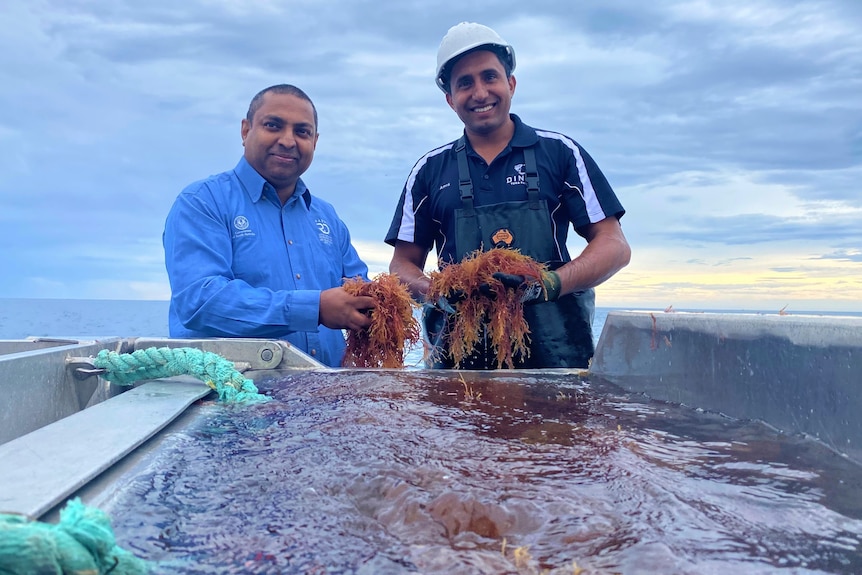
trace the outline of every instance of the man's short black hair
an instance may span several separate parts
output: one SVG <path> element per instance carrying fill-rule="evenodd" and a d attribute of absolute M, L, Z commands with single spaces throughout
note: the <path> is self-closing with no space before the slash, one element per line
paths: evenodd
<path fill-rule="evenodd" d="M 503 47 L 491 45 L 481 45 L 467 51 L 459 55 L 451 61 L 447 62 L 441 74 L 445 79 L 445 86 L 447 93 L 451 94 L 451 72 L 455 65 L 462 58 L 467 55 L 477 51 L 484 50 L 493 52 L 497 56 L 505 71 L 507 79 L 512 75 L 512 66 L 507 53 Z"/>
<path fill-rule="evenodd" d="M 312 107 L 315 127 L 316 131 L 318 127 L 318 116 L 316 108 L 309 96 L 302 90 L 294 85 L 286 84 L 277 84 L 264 89 L 257 93 L 252 99 L 249 106 L 246 118 L 251 124 L 254 116 L 263 103 L 263 99 L 266 93 L 283 94 L 293 95 L 310 103 Z"/>

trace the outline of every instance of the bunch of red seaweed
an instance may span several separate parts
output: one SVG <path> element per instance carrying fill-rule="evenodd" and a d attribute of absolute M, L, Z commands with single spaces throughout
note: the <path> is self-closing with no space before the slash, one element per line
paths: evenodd
<path fill-rule="evenodd" d="M 421 338 L 419 325 L 413 314 L 413 309 L 416 305 L 405 286 L 399 281 L 396 275 L 381 273 L 368 283 L 358 278 L 347 279 L 343 286 L 348 293 L 358 296 L 370 296 L 376 300 L 378 306 L 370 311 L 371 325 L 365 330 L 347 330 L 347 349 L 341 366 L 348 367 L 370 367 L 399 368 L 404 367 L 405 346 L 415 345 Z"/>
<path fill-rule="evenodd" d="M 520 298 L 522 294 L 515 290 L 509 289 L 492 275 L 497 272 L 523 276 L 527 282 L 541 281 L 541 274 L 547 267 L 514 249 L 493 249 L 486 252 L 475 251 L 470 254 L 458 264 L 449 264 L 437 272 L 430 272 L 431 284 L 427 297 L 432 303 L 443 297 L 453 302 L 456 313 L 448 317 L 447 324 L 450 355 L 456 368 L 475 351 L 483 336 L 483 331 L 487 334 L 499 369 L 514 367 L 516 358 L 525 358 L 529 356 L 529 327 L 524 317 L 524 305 Z M 447 353 L 438 349 L 432 353 Z"/>

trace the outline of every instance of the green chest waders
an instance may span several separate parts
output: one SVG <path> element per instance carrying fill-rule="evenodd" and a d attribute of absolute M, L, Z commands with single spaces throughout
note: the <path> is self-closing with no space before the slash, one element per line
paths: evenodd
<path fill-rule="evenodd" d="M 538 261 L 547 262 L 550 268 L 560 267 L 561 262 L 551 263 L 560 252 L 555 247 L 556 238 L 546 201 L 539 198 L 539 180 L 533 148 L 525 148 L 524 153 L 527 190 L 527 200 L 501 203 L 476 207 L 473 202 L 473 188 L 467 164 L 466 142 L 463 136 L 456 145 L 459 171 L 461 208 L 455 210 L 456 224 L 455 248 L 459 260 L 477 249 L 485 251 L 496 248 L 516 249 Z M 590 289 L 560 297 L 556 302 L 547 302 L 525 306 L 525 317 L 530 329 L 530 356 L 516 363 L 517 368 L 587 367 L 594 350 L 592 327 L 594 312 L 594 291 Z M 445 314 L 427 304 L 423 314 L 423 324 L 429 341 L 437 349 L 448 350 L 448 345 Z M 488 342 L 461 363 L 462 369 L 493 369 L 497 365 Z M 428 368 L 454 368 L 451 358 L 444 351 L 428 362 Z"/>

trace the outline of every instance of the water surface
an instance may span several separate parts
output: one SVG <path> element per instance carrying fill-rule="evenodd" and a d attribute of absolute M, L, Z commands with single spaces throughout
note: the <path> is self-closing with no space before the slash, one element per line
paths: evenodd
<path fill-rule="evenodd" d="M 126 475 L 104 509 L 111 515 L 120 545 L 160 564 L 165 573 L 422 573 L 428 574 L 575 573 L 675 574 L 780 573 L 862 573 L 862 475 L 859 468 L 816 443 L 779 434 L 759 424 L 738 421 L 624 394 L 616 387 L 561 374 L 548 375 L 475 372 L 372 371 L 303 373 L 260 384 L 276 400 L 264 405 L 234 409 L 204 401 L 193 426 L 171 434 L 158 452 Z"/>

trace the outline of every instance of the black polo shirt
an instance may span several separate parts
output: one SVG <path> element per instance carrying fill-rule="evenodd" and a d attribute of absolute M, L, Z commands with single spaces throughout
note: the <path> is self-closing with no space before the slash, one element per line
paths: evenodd
<path fill-rule="evenodd" d="M 622 217 L 624 209 L 596 163 L 577 142 L 560 133 L 538 130 L 523 124 L 519 117 L 511 114 L 515 127 L 514 135 L 509 144 L 490 165 L 474 151 L 468 140 L 466 149 L 476 206 L 527 200 L 523 148 L 535 145 L 541 198 L 547 201 L 552 221 L 548 225 L 548 233 L 554 235 L 560 261 L 570 261 L 566 241 L 570 222 L 576 229 L 612 216 Z M 453 262 L 455 257 L 455 210 L 461 207 L 455 141 L 426 153 L 415 165 L 408 177 L 385 241 L 394 247 L 396 240 L 413 243 L 429 250 L 435 245 L 441 262 Z"/>

